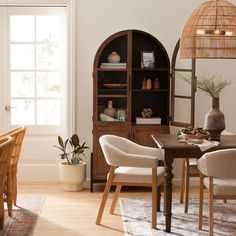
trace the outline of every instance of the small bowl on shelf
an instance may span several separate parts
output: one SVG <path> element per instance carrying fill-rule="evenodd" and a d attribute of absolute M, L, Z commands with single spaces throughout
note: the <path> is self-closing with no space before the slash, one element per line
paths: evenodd
<path fill-rule="evenodd" d="M 101 121 L 118 121 L 118 120 L 114 118 L 103 113 L 100 113 L 100 117 Z"/>

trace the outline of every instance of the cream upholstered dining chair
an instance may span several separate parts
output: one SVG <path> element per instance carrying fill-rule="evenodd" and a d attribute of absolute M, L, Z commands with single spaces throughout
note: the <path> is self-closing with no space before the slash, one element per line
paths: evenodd
<path fill-rule="evenodd" d="M 198 167 L 200 171 L 200 183 L 199 206 L 199 229 L 202 229 L 203 204 L 203 193 L 204 187 L 208 189 L 208 194 L 209 228 L 209 235 L 213 236 L 213 220 L 214 222 L 213 213 L 214 213 L 213 202 L 214 199 L 224 199 L 222 200 L 231 199 L 236 199 L 236 173 L 235 169 L 236 163 L 236 149 L 224 149 L 206 153 L 198 160 Z"/>
<path fill-rule="evenodd" d="M 110 167 L 110 172 L 109 170 L 107 181 L 100 206 L 96 220 L 96 224 L 100 224 L 106 202 L 110 189 L 111 185 L 115 185 L 116 187 L 110 211 L 113 215 L 119 194 L 121 190 L 122 186 L 152 186 L 152 227 L 156 229 L 156 218 L 157 204 L 160 204 L 160 199 L 159 192 L 157 195 L 157 189 L 163 182 L 164 171 L 164 167 L 158 167 L 159 160 L 163 160 L 163 156 L 161 150 L 157 148 L 153 148 L 139 145 L 125 138 L 113 135 L 104 135 L 100 137 L 99 141 L 106 161 Z M 157 201 L 157 197 L 159 198 Z"/>
<path fill-rule="evenodd" d="M 25 134 L 26 128 L 25 126 L 19 126 L 9 131 L 2 134 L 0 134 L 0 138 L 2 138 L 8 136 L 12 136 L 13 138 L 14 143 L 13 150 L 11 154 L 11 166 L 9 169 L 11 172 L 11 183 L 12 187 L 11 189 L 7 188 L 5 188 L 6 202 L 7 200 L 8 209 L 8 213 L 10 217 L 12 213 L 12 204 L 16 205 L 17 199 L 17 168 L 21 150 L 22 145 Z"/>
<path fill-rule="evenodd" d="M 184 201 L 184 212 L 187 213 L 188 213 L 189 198 L 189 190 L 190 178 L 193 177 L 199 177 L 200 175 L 199 170 L 197 166 L 197 161 L 199 161 L 195 158 L 191 158 L 187 159 L 183 159 L 182 166 L 181 182 L 180 187 L 180 203 L 183 203 Z M 234 134 L 225 130 L 222 133 L 222 135 L 232 135 Z M 225 202 L 226 202 L 225 198 L 224 201 Z"/>
<path fill-rule="evenodd" d="M 13 146 L 13 138 L 9 136 L 2 138 L 0 138 L 0 180 L 0 229 L 3 229 L 4 223 L 4 201 L 3 197 L 5 189 L 5 185 L 7 177 L 7 171 L 10 164 L 11 158 L 11 154 Z M 8 182 L 9 184 L 12 182 Z M 12 186 L 8 186 L 9 188 Z"/>

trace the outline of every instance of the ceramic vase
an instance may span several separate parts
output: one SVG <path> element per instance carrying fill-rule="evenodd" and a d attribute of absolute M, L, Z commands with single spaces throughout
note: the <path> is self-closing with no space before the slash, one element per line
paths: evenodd
<path fill-rule="evenodd" d="M 219 106 L 219 97 L 213 97 L 212 100 L 212 106 L 209 112 L 205 115 L 204 128 L 206 130 L 210 133 L 209 141 L 210 140 L 220 141 L 220 136 L 221 132 L 225 129 L 225 121 L 224 114 L 220 111 Z"/>
<path fill-rule="evenodd" d="M 109 107 L 105 108 L 104 113 L 105 115 L 115 118 L 117 114 L 116 110 L 117 109 L 113 108 L 113 104 L 112 100 L 109 100 L 108 102 L 108 106 Z"/>
<path fill-rule="evenodd" d="M 109 63 L 119 63 L 120 61 L 120 57 L 118 53 L 116 52 L 112 52 L 108 55 L 107 59 Z"/>

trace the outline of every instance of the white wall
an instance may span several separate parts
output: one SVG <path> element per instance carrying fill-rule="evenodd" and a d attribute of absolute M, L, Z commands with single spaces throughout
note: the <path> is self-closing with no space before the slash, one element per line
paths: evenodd
<path fill-rule="evenodd" d="M 77 90 L 76 97 L 76 130 L 81 137 L 81 140 L 86 140 L 92 151 L 92 122 L 93 100 L 93 83 L 92 74 L 94 57 L 98 48 L 105 39 L 112 34 L 125 29 L 137 29 L 148 32 L 160 40 L 168 52 L 170 59 L 176 43 L 181 33 L 183 26 L 191 12 L 204 1 L 200 0 L 193 0 L 189 1 L 183 0 L 148 0 L 144 1 L 140 0 L 121 0 L 117 1 L 105 0 L 77 0 L 77 77 L 76 86 Z M 236 98 L 236 69 L 235 71 L 236 60 L 214 60 L 210 61 L 204 60 L 197 60 L 197 74 L 199 75 L 216 72 L 223 77 L 233 81 L 220 98 L 220 108 L 225 114 L 227 130 L 236 133 L 236 126 L 234 122 L 236 119 L 236 110 L 232 105 Z M 210 108 L 211 99 L 203 93 L 198 92 L 196 102 L 196 126 L 202 126 L 205 114 Z M 87 162 L 90 163 L 90 153 L 86 152 L 88 157 Z M 90 168 L 88 165 L 88 178 L 90 178 Z M 178 177 L 178 164 L 175 168 Z M 236 0 L 230 1 L 236 4 Z"/>

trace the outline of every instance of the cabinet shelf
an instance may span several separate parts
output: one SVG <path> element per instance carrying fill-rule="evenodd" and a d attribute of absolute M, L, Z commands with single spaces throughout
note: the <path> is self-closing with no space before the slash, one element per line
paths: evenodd
<path fill-rule="evenodd" d="M 168 90 L 166 89 L 133 89 L 132 92 L 148 93 L 168 93 Z"/>
<path fill-rule="evenodd" d="M 114 72 L 119 71 L 127 71 L 127 68 L 97 68 L 97 71 L 116 71 Z"/>
<path fill-rule="evenodd" d="M 122 93 L 127 92 L 127 89 L 121 89 L 119 88 L 113 89 L 101 88 L 103 89 L 98 89 L 98 92 L 101 93 L 108 93 L 108 92 L 112 94 L 113 92 L 118 93 L 116 92 L 121 92 Z"/>
<path fill-rule="evenodd" d="M 148 72 L 154 72 L 161 71 L 165 71 L 169 72 L 169 69 L 167 68 L 153 68 L 151 69 L 147 68 L 149 69 L 141 68 L 134 68 L 131 70 L 136 71 L 140 72 L 138 71 Z"/>
<path fill-rule="evenodd" d="M 127 125 L 127 121 L 97 121 L 97 124 L 101 126 L 106 125 Z"/>
<path fill-rule="evenodd" d="M 149 126 L 147 127 L 154 126 L 161 126 L 164 124 L 138 124 L 134 122 L 132 122 L 132 126 L 139 126 L 137 127 L 144 126 Z"/>
<path fill-rule="evenodd" d="M 99 98 L 127 98 L 128 96 L 127 95 L 117 94 L 100 94 L 96 96 Z"/>

